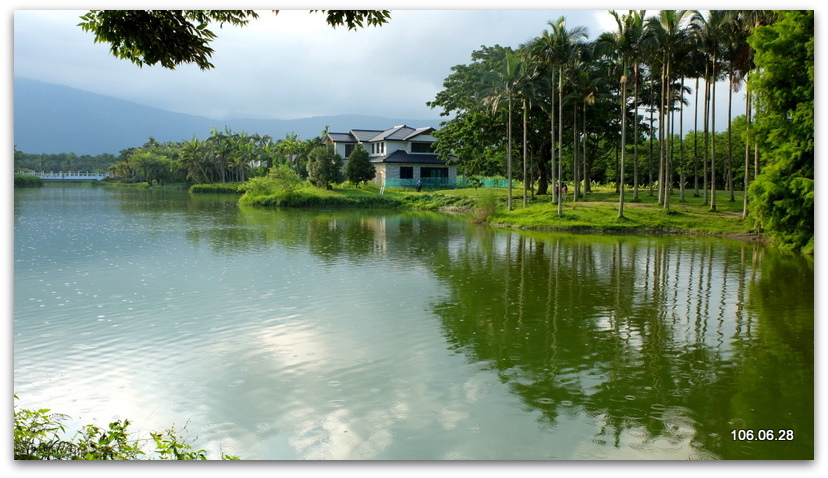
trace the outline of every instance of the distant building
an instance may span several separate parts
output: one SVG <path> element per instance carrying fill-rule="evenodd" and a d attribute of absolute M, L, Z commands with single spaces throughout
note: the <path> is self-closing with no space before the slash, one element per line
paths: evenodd
<path fill-rule="evenodd" d="M 438 158 L 432 147 L 436 139 L 431 134 L 436 130 L 432 127 L 412 128 L 405 125 L 400 125 L 383 131 L 354 129 L 346 133 L 327 133 L 327 140 L 343 158 L 347 158 L 359 143 L 369 153 L 370 159 L 376 169 L 377 175 L 374 182 L 382 186 L 395 187 L 412 187 L 420 180 L 427 186 L 455 185 L 456 177 L 456 167 Z"/>

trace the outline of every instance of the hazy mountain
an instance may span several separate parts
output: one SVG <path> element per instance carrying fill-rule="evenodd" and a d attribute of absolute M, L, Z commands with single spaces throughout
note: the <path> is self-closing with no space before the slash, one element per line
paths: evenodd
<path fill-rule="evenodd" d="M 175 113 L 69 87 L 22 78 L 14 78 L 14 144 L 18 150 L 29 154 L 72 152 L 80 155 L 117 154 L 123 149 L 142 146 L 150 136 L 159 141 L 185 141 L 196 137 L 203 139 L 209 136 L 212 128 L 222 130 L 226 127 L 235 132 L 246 132 L 252 134 L 269 135 L 275 140 L 282 138 L 288 133 L 295 132 L 302 139 L 315 138 L 327 125 L 330 131 L 345 132 L 351 129 L 386 129 L 399 124 L 406 124 L 413 127 L 439 126 L 439 121 L 352 115 L 325 116 L 291 120 L 269 120 L 255 119 L 215 120 L 204 117 Z"/>

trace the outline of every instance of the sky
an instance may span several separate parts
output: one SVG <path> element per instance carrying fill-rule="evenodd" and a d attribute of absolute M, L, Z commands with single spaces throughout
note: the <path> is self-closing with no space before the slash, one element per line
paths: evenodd
<path fill-rule="evenodd" d="M 77 88 L 167 110 L 219 119 L 245 118 L 284 119 L 341 114 L 360 114 L 391 117 L 436 118 L 440 112 L 425 106 L 439 91 L 452 66 L 470 62 L 470 54 L 482 45 L 517 46 L 540 34 L 549 22 L 565 15 L 569 27 L 585 26 L 594 37 L 613 25 L 607 10 L 582 11 L 544 10 L 392 10 L 390 22 L 382 27 L 369 27 L 355 31 L 327 26 L 324 15 L 303 10 L 282 10 L 277 16 L 265 10 L 245 28 L 227 26 L 213 31 L 219 36 L 212 44 L 214 69 L 204 72 L 194 65 L 184 65 L 172 71 L 158 66 L 140 68 L 128 61 L 112 57 L 107 44 L 93 42 L 94 37 L 77 26 L 85 10 L 15 10 L 14 15 L 14 75 Z"/>
<path fill-rule="evenodd" d="M 108 43 L 94 43 L 94 35 L 77 26 L 85 10 L 64 10 L 41 0 L 23 2 L 11 0 L 4 24 L 12 27 L 12 46 L 1 53 L 12 57 L 2 64 L 10 66 L 12 75 L 5 75 L 4 82 L 14 76 L 55 83 L 174 112 L 219 119 L 284 119 L 343 114 L 360 114 L 386 117 L 436 119 L 440 112 L 425 105 L 442 89 L 442 84 L 454 65 L 470 63 L 470 54 L 484 45 L 518 46 L 541 34 L 550 22 L 564 15 L 568 28 L 586 26 L 591 40 L 616 26 L 607 8 L 619 8 L 611 5 L 591 5 L 594 0 L 578 1 L 577 6 L 592 10 L 534 10 L 539 1 L 517 0 L 507 4 L 484 1 L 471 2 L 423 0 L 412 6 L 393 1 L 359 7 L 392 9 L 389 24 L 350 31 L 344 28 L 331 29 L 322 13 L 311 13 L 290 0 L 278 15 L 262 9 L 259 19 L 244 27 L 213 28 L 218 37 L 212 44 L 214 70 L 203 71 L 190 63 L 171 70 L 159 66 L 141 67 L 110 55 Z M 114 2 L 97 1 L 97 8 L 123 8 Z M 735 103 L 734 115 L 745 112 L 740 94 Z M 326 1 L 326 6 L 336 8 L 340 0 Z M 762 2 L 753 1 L 748 8 L 763 8 Z M 721 84 L 722 97 L 726 94 L 726 86 Z"/>
<path fill-rule="evenodd" d="M 413 6 L 388 2 L 364 7 L 392 9 L 390 22 L 380 27 L 369 27 L 353 31 L 328 26 L 323 13 L 312 13 L 290 2 L 277 16 L 265 9 L 245 27 L 213 28 L 218 37 L 212 44 L 214 69 L 204 71 L 189 63 L 171 71 L 160 66 L 142 67 L 112 56 L 107 43 L 94 43 L 94 35 L 77 26 L 86 10 L 61 10 L 45 1 L 17 2 L 13 1 L 5 23 L 13 26 L 12 76 L 59 84 L 166 110 L 216 119 L 286 119 L 343 114 L 357 114 L 402 118 L 439 119 L 439 111 L 426 105 L 440 90 L 453 65 L 470 63 L 472 52 L 484 45 L 518 46 L 541 34 L 549 22 L 565 16 L 569 28 L 585 26 L 591 39 L 616 27 L 606 5 L 590 6 L 592 0 L 576 3 L 585 10 L 536 10 L 537 1 L 515 0 L 505 10 L 502 2 L 420 2 Z M 741 94 L 734 101 L 734 116 L 745 112 Z M 721 98 L 725 99 L 726 85 L 720 85 Z M 96 2 L 98 8 L 107 8 L 107 2 Z M 328 1 L 325 5 L 335 8 L 337 1 Z M 716 122 L 725 125 L 726 115 Z M 763 8 L 754 1 L 750 8 Z"/>

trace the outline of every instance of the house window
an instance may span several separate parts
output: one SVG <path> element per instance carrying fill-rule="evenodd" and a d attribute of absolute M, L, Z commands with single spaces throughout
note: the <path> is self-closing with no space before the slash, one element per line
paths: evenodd
<path fill-rule="evenodd" d="M 429 142 L 411 142 L 411 153 L 433 153 L 433 143 Z"/>
<path fill-rule="evenodd" d="M 449 178 L 448 168 L 444 167 L 422 167 L 420 174 L 422 178 Z"/>
<path fill-rule="evenodd" d="M 385 143 L 383 142 L 381 143 L 372 143 L 372 154 L 385 154 Z"/>
<path fill-rule="evenodd" d="M 413 170 L 414 168 L 410 166 L 401 166 L 400 169 L 400 179 L 413 179 L 414 175 L 413 174 Z"/>
<path fill-rule="evenodd" d="M 355 145 L 351 144 L 346 144 L 345 147 L 345 157 L 348 158 L 355 148 Z"/>

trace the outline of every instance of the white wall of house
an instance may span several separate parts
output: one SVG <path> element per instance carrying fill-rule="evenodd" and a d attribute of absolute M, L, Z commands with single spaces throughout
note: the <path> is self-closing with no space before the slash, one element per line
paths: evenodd
<path fill-rule="evenodd" d="M 396 164 L 381 164 L 375 164 L 377 173 L 374 182 L 378 184 L 383 184 L 383 179 L 401 179 L 401 168 L 406 167 L 412 168 L 413 176 L 412 180 L 416 180 L 421 178 L 421 168 L 426 167 L 437 167 L 441 168 L 445 167 L 448 171 L 448 179 L 451 181 L 455 181 L 457 177 L 455 166 L 442 166 L 438 165 L 430 166 L 424 166 L 421 164 L 406 164 L 402 163 Z"/>
<path fill-rule="evenodd" d="M 334 143 L 336 153 L 338 153 L 343 159 L 347 159 L 346 150 L 345 152 L 346 147 L 346 143 Z"/>
<path fill-rule="evenodd" d="M 411 143 L 428 143 L 435 142 L 437 139 L 430 135 L 418 135 L 415 141 L 385 141 L 374 143 L 363 143 L 362 147 L 368 152 L 370 157 L 376 157 L 389 155 L 399 150 L 405 150 L 407 153 L 418 154 L 412 151 Z M 350 144 L 355 145 L 354 143 L 334 143 L 336 152 L 343 158 L 347 159 L 346 146 Z M 383 144 L 385 149 L 373 146 Z"/>

